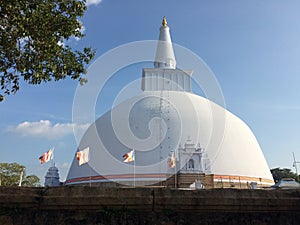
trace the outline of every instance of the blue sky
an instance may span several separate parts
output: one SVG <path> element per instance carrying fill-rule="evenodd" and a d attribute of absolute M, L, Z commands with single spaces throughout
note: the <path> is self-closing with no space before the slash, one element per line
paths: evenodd
<path fill-rule="evenodd" d="M 205 1 L 200 0 L 178 1 L 105 0 L 101 1 L 90 1 L 85 17 L 81 18 L 86 36 L 81 40 L 69 39 L 68 44 L 75 48 L 91 46 L 97 50 L 96 58 L 113 48 L 120 45 L 136 41 L 157 39 L 162 18 L 166 16 L 170 27 L 173 42 L 190 49 L 204 60 L 216 76 L 223 93 L 227 109 L 245 121 L 252 130 L 260 144 L 270 168 L 279 167 L 292 168 L 292 151 L 300 159 L 300 14 L 300 1 L 258 0 L 249 1 L 239 0 L 220 1 L 215 0 Z M 23 83 L 19 92 L 15 95 L 9 96 L 0 106 L 0 142 L 1 162 L 15 162 L 26 165 L 28 174 L 38 174 L 43 184 L 43 178 L 50 164 L 39 165 L 38 157 L 50 147 L 55 146 L 55 160 L 63 181 L 76 151 L 77 145 L 72 130 L 72 108 L 77 82 L 68 79 L 62 81 L 33 86 Z M 124 84 L 141 76 L 141 65 L 137 65 L 133 68 L 125 69 L 111 79 L 97 102 L 96 117 L 108 110 L 116 94 Z M 86 124 L 76 125 L 84 129 Z"/>

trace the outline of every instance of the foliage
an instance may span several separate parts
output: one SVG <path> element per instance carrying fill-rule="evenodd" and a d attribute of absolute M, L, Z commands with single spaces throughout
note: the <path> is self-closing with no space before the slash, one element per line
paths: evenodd
<path fill-rule="evenodd" d="M 26 176 L 26 167 L 17 163 L 0 163 L 0 182 L 2 186 L 18 186 L 19 184 L 20 176 L 23 170 L 22 181 L 22 186 L 31 186 L 35 187 L 40 186 L 40 180 L 36 175 L 32 175 Z"/>
<path fill-rule="evenodd" d="M 273 168 L 275 169 L 271 169 L 271 171 L 274 181 L 277 182 L 279 181 L 283 178 L 292 178 L 296 180 L 296 181 L 300 183 L 300 176 L 293 172 L 289 169 L 285 168 L 281 169 L 282 168 Z"/>
<path fill-rule="evenodd" d="M 35 175 L 29 175 L 25 177 L 24 177 L 22 182 L 22 186 L 30 187 L 34 186 L 35 187 L 40 186 L 40 181 L 39 177 L 38 177 Z"/>
<path fill-rule="evenodd" d="M 4 95 L 15 93 L 19 90 L 19 81 L 22 79 L 28 83 L 33 85 L 54 80 L 57 81 L 69 77 L 72 79 L 79 80 L 81 84 L 87 81 L 82 77 L 86 72 L 85 68 L 94 57 L 95 51 L 88 47 L 84 48 L 83 51 L 73 50 L 69 45 L 62 44 L 71 37 L 82 39 L 82 25 L 78 18 L 82 17 L 86 9 L 86 0 L 0 0 L 0 6 L 0 101 L 4 99 Z"/>

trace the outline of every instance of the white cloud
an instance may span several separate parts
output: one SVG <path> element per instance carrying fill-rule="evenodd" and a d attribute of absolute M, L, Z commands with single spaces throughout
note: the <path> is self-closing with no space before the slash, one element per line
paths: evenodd
<path fill-rule="evenodd" d="M 85 30 L 85 28 L 83 24 L 79 19 L 78 21 L 80 24 L 80 28 L 76 28 L 75 32 L 76 31 L 77 33 L 78 31 L 82 34 L 84 34 Z M 78 41 L 82 38 L 76 37 L 73 38 L 77 41 Z"/>
<path fill-rule="evenodd" d="M 65 43 L 62 41 L 58 41 L 57 44 L 58 46 L 62 46 L 65 47 Z"/>
<path fill-rule="evenodd" d="M 73 129 L 85 131 L 89 126 L 89 124 L 82 124 L 64 123 L 60 123 L 52 124 L 51 121 L 47 120 L 39 120 L 41 121 L 34 122 L 30 122 L 26 121 L 21 123 L 16 126 L 12 126 L 8 128 L 8 131 L 20 134 L 22 136 L 39 137 L 51 139 L 59 139 L 65 136 L 73 133 Z"/>
<path fill-rule="evenodd" d="M 86 4 L 88 5 L 86 6 L 93 5 L 97 5 L 101 3 L 103 1 L 101 0 L 87 0 Z"/>

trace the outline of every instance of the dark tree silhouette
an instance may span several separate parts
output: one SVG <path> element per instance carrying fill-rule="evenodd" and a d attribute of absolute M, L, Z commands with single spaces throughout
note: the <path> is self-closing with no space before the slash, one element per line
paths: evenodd
<path fill-rule="evenodd" d="M 283 178 L 292 178 L 296 180 L 296 181 L 300 183 L 300 179 L 299 175 L 298 175 L 290 170 L 291 169 L 283 168 L 284 169 L 278 168 L 273 168 L 275 169 L 271 169 L 271 171 L 274 181 L 277 182 Z"/>

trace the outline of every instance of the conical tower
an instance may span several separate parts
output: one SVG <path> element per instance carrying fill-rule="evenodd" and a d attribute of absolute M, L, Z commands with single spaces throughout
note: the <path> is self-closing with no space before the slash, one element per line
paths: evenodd
<path fill-rule="evenodd" d="M 176 69 L 176 62 L 172 44 L 170 33 L 170 29 L 167 25 L 166 17 L 164 17 L 162 22 L 162 26 L 160 28 L 159 40 L 157 48 L 155 60 L 154 65 L 155 68 L 165 68 Z"/>
<path fill-rule="evenodd" d="M 181 70 L 176 68 L 176 61 L 170 34 L 170 29 L 167 25 L 166 17 L 164 17 L 160 29 L 159 37 L 154 64 L 154 68 L 147 68 L 143 69 L 143 73 L 142 88 L 143 91 L 179 91 L 192 92 L 192 84 L 191 80 L 192 70 Z"/>

